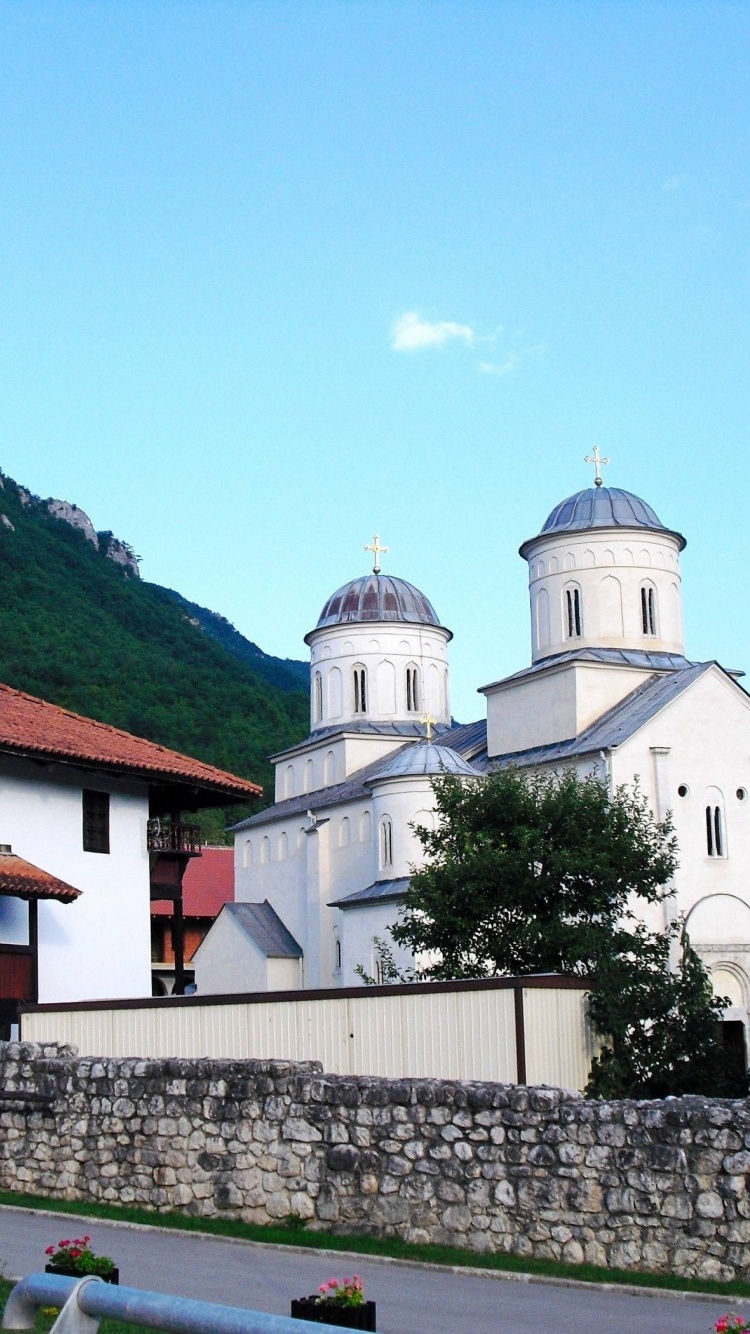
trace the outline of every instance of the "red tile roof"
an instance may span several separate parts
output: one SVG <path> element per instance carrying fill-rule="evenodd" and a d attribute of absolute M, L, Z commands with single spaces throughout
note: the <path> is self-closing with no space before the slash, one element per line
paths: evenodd
<path fill-rule="evenodd" d="M 10 852 L 0 852 L 0 895 L 30 899 L 51 899 L 66 903 L 71 902 L 80 896 L 81 891 Z"/>
<path fill-rule="evenodd" d="M 4 685 L 0 685 L 0 752 L 47 757 L 152 780 L 181 783 L 214 794 L 219 798 L 242 799 L 259 795 L 263 789 L 256 784 L 132 734 L 72 712 Z"/>
<path fill-rule="evenodd" d="M 185 917 L 196 917 L 215 918 L 225 903 L 234 902 L 234 850 L 230 847 L 205 847 L 201 856 L 191 859 L 187 866 L 183 881 L 183 909 Z M 150 904 L 152 916 L 172 916 L 172 903 L 165 901 L 155 901 Z"/>

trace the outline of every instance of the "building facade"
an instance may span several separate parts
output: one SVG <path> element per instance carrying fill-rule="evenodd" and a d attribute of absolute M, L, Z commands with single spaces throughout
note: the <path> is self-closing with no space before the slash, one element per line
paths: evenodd
<path fill-rule="evenodd" d="M 276 802 L 235 829 L 236 899 L 270 903 L 299 946 L 305 987 L 348 985 L 377 968 L 377 939 L 386 939 L 421 851 L 412 826 L 434 821 L 433 777 L 446 771 L 470 782 L 507 763 L 528 771 L 574 767 L 582 774 L 595 773 L 612 786 L 639 782 L 658 818 L 672 811 L 681 854 L 672 899 L 651 914 L 653 926 L 681 913 L 692 941 L 711 971 L 717 992 L 733 999 L 729 1018 L 747 1020 L 750 988 L 750 698 L 738 680 L 742 673 L 685 656 L 680 559 L 686 540 L 633 493 L 597 483 L 556 505 L 537 534 L 519 547 L 528 568 L 531 660 L 523 670 L 482 687 L 487 716 L 466 726 L 451 725 L 448 646 L 451 637 L 424 596 L 404 581 L 375 572 L 344 586 L 329 599 L 307 641 L 311 650 L 311 731 L 307 739 L 276 758 Z M 239 990 L 252 979 L 235 964 L 222 990 Z M 211 932 L 201 950 L 212 949 Z M 394 949 L 397 963 L 410 962 Z"/>

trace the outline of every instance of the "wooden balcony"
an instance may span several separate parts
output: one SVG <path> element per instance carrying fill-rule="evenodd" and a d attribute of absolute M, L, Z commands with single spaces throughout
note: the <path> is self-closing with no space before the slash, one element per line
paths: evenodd
<path fill-rule="evenodd" d="M 150 819 L 147 828 L 147 845 L 149 853 L 175 854 L 187 857 L 201 856 L 200 830 L 195 826 L 176 822 L 161 818 Z"/>

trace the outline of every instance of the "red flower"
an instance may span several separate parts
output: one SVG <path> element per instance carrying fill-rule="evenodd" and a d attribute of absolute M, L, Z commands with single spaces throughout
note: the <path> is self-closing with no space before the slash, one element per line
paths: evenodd
<path fill-rule="evenodd" d="M 53 1246 L 48 1246 L 50 1247 L 46 1248 L 45 1254 L 48 1255 L 54 1255 L 55 1251 L 55 1247 Z"/>

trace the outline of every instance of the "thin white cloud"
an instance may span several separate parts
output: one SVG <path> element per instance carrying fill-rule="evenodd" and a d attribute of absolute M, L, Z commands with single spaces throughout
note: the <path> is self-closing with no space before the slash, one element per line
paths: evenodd
<path fill-rule="evenodd" d="M 481 373 L 501 377 L 511 373 L 520 364 L 521 358 L 518 354 L 512 354 L 500 363 L 494 363 L 485 361 L 478 364 L 478 371 Z"/>
<path fill-rule="evenodd" d="M 451 340 L 459 340 L 471 346 L 475 340 L 475 332 L 470 326 L 450 321 L 426 321 L 414 310 L 405 313 L 395 321 L 392 332 L 391 349 L 400 352 L 409 352 L 434 347 L 441 347 Z"/>
<path fill-rule="evenodd" d="M 497 362 L 483 361 L 479 363 L 477 368 L 480 373 L 501 378 L 515 371 L 521 363 L 529 359 L 535 359 L 544 355 L 545 347 L 544 343 L 539 343 L 509 353 L 503 361 Z"/>

